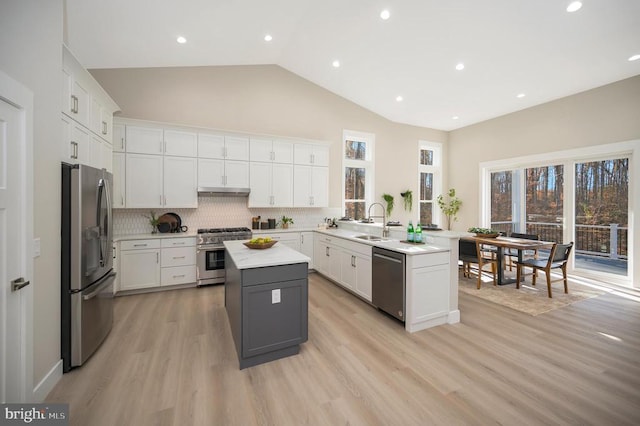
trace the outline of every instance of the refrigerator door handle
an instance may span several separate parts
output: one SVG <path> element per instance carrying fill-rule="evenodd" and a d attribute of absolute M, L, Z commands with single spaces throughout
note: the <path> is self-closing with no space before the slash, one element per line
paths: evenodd
<path fill-rule="evenodd" d="M 112 205 L 111 190 L 109 186 L 110 181 L 105 180 L 105 192 L 107 208 L 107 217 L 105 227 L 107 240 L 105 241 L 106 251 L 110 250 L 109 249 L 109 244 L 112 244 L 113 238 L 113 233 L 112 210 Z"/>
<path fill-rule="evenodd" d="M 106 245 L 107 239 L 103 228 L 102 215 L 102 204 L 103 198 L 105 194 L 105 180 L 101 178 L 98 183 L 98 194 L 97 198 L 98 204 L 97 203 L 96 221 L 98 225 L 99 229 L 100 258 L 99 260 L 101 268 L 105 266 L 105 261 Z"/>
<path fill-rule="evenodd" d="M 109 285 L 111 285 L 111 281 L 115 278 L 116 272 L 112 272 L 104 277 L 100 282 L 96 284 L 96 289 L 90 293 L 81 297 L 85 301 L 90 300 L 97 296 L 103 289 Z"/>

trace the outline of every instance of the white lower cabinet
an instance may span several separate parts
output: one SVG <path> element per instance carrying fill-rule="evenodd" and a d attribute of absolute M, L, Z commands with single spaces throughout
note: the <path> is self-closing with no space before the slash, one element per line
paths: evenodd
<path fill-rule="evenodd" d="M 160 240 L 148 239 L 150 240 L 129 240 L 120 242 L 119 270 L 120 278 L 120 290 L 122 291 L 155 287 L 160 285 Z"/>
<path fill-rule="evenodd" d="M 314 260 L 314 232 L 300 232 L 300 252 L 309 257 L 310 261 L 308 265 L 309 269 L 315 269 Z"/>
<path fill-rule="evenodd" d="M 282 233 L 276 234 L 271 236 L 272 239 L 279 242 L 279 244 L 283 244 L 299 252 L 300 252 L 300 234 L 296 232 L 291 233 Z"/>
<path fill-rule="evenodd" d="M 122 291 L 153 288 L 163 286 L 196 283 L 196 260 L 195 237 L 172 237 L 141 240 L 123 240 L 119 242 L 119 252 L 117 269 L 119 274 L 119 290 Z"/>
<path fill-rule="evenodd" d="M 371 246 L 366 244 L 354 242 L 338 238 L 334 238 L 321 234 L 315 234 L 313 260 L 314 258 L 314 269 L 349 290 L 370 302 L 372 294 L 371 255 Z"/>

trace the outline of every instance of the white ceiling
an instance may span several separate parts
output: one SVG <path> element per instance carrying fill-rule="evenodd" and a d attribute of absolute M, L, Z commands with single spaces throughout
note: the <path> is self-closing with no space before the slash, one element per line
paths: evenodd
<path fill-rule="evenodd" d="M 67 44 L 86 68 L 104 68 L 266 64 L 276 64 L 393 121 L 444 130 L 451 130 L 640 74 L 640 60 L 629 62 L 628 57 L 640 53 L 640 0 L 583 0 L 584 6 L 576 13 L 566 13 L 567 0 L 374 0 L 66 0 Z M 386 22 L 378 16 L 383 9 L 389 9 L 391 16 Z M 180 34 L 189 40 L 182 46 L 175 41 Z M 466 64 L 463 71 L 455 71 L 458 62 Z M 266 33 L 273 35 L 272 42 L 263 41 Z M 342 64 L 338 69 L 331 65 L 336 58 Z"/>

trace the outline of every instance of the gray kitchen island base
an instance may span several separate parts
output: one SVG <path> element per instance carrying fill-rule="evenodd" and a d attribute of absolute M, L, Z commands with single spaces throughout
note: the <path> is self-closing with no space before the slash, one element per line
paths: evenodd
<path fill-rule="evenodd" d="M 238 356 L 240 369 L 246 368 L 300 353 L 300 344 L 307 340 L 308 332 L 308 263 L 301 263 L 243 269 L 237 267 L 232 256 L 227 256 L 225 262 L 226 275 L 225 290 L 225 304 Z"/>

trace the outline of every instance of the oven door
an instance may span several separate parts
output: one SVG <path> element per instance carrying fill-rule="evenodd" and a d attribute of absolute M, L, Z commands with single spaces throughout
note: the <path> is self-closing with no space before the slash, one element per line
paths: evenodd
<path fill-rule="evenodd" d="M 225 251 L 224 246 L 220 245 L 213 246 L 201 245 L 197 247 L 197 285 L 203 285 L 224 283 L 225 279 L 225 265 L 224 261 L 225 257 Z"/>

